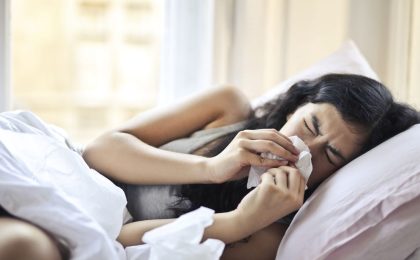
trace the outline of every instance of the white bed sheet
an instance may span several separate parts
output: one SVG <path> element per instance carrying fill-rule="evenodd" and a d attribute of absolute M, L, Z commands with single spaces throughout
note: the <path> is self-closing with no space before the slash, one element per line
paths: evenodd
<path fill-rule="evenodd" d="M 79 154 L 67 147 L 65 140 L 65 136 L 55 128 L 43 122 L 32 113 L 23 111 L 0 113 L 0 204 L 12 214 L 36 224 L 42 227 L 58 237 L 64 238 L 68 243 L 74 259 L 125 259 L 124 249 L 115 240 L 121 228 L 126 200 L 123 192 L 110 181 L 95 171 L 89 168 Z"/>
<path fill-rule="evenodd" d="M 125 249 L 116 240 L 123 223 L 126 200 L 123 191 L 102 175 L 88 167 L 81 156 L 69 141 L 64 131 L 51 125 L 46 124 L 33 113 L 25 111 L 17 111 L 0 113 L 0 205 L 12 214 L 36 224 L 50 232 L 58 238 L 63 238 L 68 244 L 72 255 L 71 259 L 131 260 L 162 259 L 160 256 L 163 248 L 166 255 L 179 256 L 175 259 L 185 259 L 186 252 L 191 259 L 218 259 L 223 249 L 224 244 L 217 240 L 209 240 L 199 245 L 204 228 L 212 223 L 212 210 L 201 210 L 192 212 L 179 219 L 175 222 L 151 233 L 150 245 L 133 246 Z M 168 230 L 174 230 L 173 235 L 168 237 Z M 193 243 L 185 243 L 189 235 Z M 184 221 L 189 218 L 193 217 L 194 221 Z M 164 234 L 159 236 L 159 231 Z M 196 225 L 191 225 L 195 221 Z"/>

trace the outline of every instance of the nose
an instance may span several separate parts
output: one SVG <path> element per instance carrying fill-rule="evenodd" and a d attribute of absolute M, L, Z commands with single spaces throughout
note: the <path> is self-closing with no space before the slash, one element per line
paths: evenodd
<path fill-rule="evenodd" d="M 309 138 L 303 139 L 303 140 L 308 147 L 312 155 L 320 153 L 325 145 L 325 142 L 321 139 L 323 138 L 319 138 L 319 136 L 313 138 Z"/>

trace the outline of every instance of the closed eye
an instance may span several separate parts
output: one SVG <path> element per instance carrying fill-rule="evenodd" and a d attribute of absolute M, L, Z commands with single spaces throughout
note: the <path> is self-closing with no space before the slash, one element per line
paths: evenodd
<path fill-rule="evenodd" d="M 316 129 L 316 131 L 313 131 L 309 126 L 305 119 L 303 120 L 304 122 L 305 127 L 315 136 L 320 135 L 319 127 L 319 123 L 317 118 L 314 116 L 312 116 L 312 121 Z M 325 155 L 329 163 L 333 165 L 333 166 L 337 166 L 333 161 L 331 158 L 329 153 L 328 152 L 329 148 L 330 150 L 331 148 L 332 147 L 328 146 L 327 147 L 325 150 Z"/>
<path fill-rule="evenodd" d="M 315 136 L 316 134 L 308 125 L 305 119 L 304 121 L 303 119 L 305 127 Z"/>
<path fill-rule="evenodd" d="M 328 152 L 328 147 L 325 151 L 325 155 L 330 164 L 334 165 L 332 166 L 337 166 L 331 159 L 331 158 Z"/>

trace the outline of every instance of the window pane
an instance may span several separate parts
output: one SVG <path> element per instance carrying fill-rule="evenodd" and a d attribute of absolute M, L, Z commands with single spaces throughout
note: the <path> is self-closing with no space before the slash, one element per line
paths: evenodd
<path fill-rule="evenodd" d="M 95 136 L 140 112 L 153 106 L 157 100 L 159 64 L 159 55 L 162 25 L 162 1 L 144 0 L 12 0 L 12 82 L 14 98 L 14 108 L 31 110 L 48 122 L 58 125 L 68 131 L 72 139 L 84 143 Z"/>

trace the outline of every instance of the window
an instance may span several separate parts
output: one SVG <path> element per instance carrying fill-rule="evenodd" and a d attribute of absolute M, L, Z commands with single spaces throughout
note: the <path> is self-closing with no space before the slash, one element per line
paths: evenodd
<path fill-rule="evenodd" d="M 162 9 L 162 1 L 146 0 L 76 0 L 72 1 L 62 0 L 12 0 L 11 5 L 11 30 L 12 34 L 11 45 L 12 54 L 11 59 L 13 95 L 13 108 L 31 110 L 46 121 L 64 128 L 75 141 L 83 143 L 121 122 L 144 110 L 154 106 L 157 101 L 160 53 Z"/>

